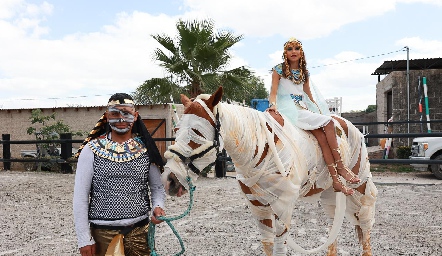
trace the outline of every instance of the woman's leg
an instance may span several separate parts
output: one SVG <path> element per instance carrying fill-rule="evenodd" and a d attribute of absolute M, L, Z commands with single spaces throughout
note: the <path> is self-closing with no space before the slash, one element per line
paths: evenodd
<path fill-rule="evenodd" d="M 334 158 L 326 137 L 326 135 L 323 130 L 320 128 L 318 129 L 310 131 L 312 132 L 312 133 L 316 138 L 322 151 L 323 155 L 323 157 L 326 163 L 331 176 L 333 181 L 333 187 L 335 191 L 340 191 L 344 193 L 345 195 L 349 195 L 353 194 L 354 191 L 350 188 L 347 187 L 343 184 L 340 181 L 337 173 L 336 166 L 334 163 L 335 159 Z"/>
<path fill-rule="evenodd" d="M 347 181 L 351 183 L 355 184 L 360 182 L 360 179 L 346 166 L 343 163 L 339 149 L 339 148 L 336 137 L 335 128 L 333 121 L 330 121 L 327 125 L 323 127 L 324 132 L 330 149 L 331 149 L 333 157 L 337 166 L 338 173 Z"/>

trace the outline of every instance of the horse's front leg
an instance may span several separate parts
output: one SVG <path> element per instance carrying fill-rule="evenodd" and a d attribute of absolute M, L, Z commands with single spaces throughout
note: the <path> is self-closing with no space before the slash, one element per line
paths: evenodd
<path fill-rule="evenodd" d="M 257 223 L 258 228 L 261 235 L 261 242 L 263 246 L 263 250 L 266 256 L 273 256 L 273 251 L 275 239 L 275 232 L 276 230 L 274 225 L 275 217 L 271 208 L 269 205 L 264 205 L 254 198 L 250 188 L 245 185 L 240 181 L 238 181 L 242 190 L 242 191 L 246 198 L 251 212 Z"/>
<path fill-rule="evenodd" d="M 282 221 L 281 222 L 275 214 L 275 219 L 276 233 L 275 242 L 273 250 L 273 253 L 275 256 L 278 255 L 284 256 L 287 255 L 287 237 L 289 233 L 287 228 Z"/>

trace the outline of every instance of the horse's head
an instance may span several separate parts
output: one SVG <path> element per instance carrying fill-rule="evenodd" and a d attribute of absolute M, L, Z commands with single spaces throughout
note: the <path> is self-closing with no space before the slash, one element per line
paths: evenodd
<path fill-rule="evenodd" d="M 184 113 L 176 127 L 176 136 L 175 143 L 168 148 L 164 155 L 167 160 L 164 173 L 162 175 L 162 180 L 168 194 L 180 196 L 186 192 L 189 188 L 187 181 L 187 177 L 196 180 L 200 172 L 215 161 L 219 147 L 219 122 L 214 114 L 214 108 L 221 100 L 223 92 L 222 86 L 212 95 L 200 94 L 194 101 L 181 94 L 181 101 L 185 108 Z"/>

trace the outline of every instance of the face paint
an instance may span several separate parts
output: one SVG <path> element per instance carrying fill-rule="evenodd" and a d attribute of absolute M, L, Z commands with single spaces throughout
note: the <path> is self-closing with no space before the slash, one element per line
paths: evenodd
<path fill-rule="evenodd" d="M 125 134 L 130 131 L 132 125 L 130 124 L 131 125 L 127 125 L 129 126 L 125 128 L 121 128 L 115 127 L 115 124 L 110 124 L 111 129 L 115 131 L 116 133 L 121 135 Z"/>
<path fill-rule="evenodd" d="M 119 134 L 124 134 L 130 131 L 131 128 L 134 122 L 135 118 L 134 114 L 132 114 L 132 112 L 126 110 L 122 110 L 113 106 L 112 106 L 108 108 L 107 116 L 108 118 L 108 122 L 112 130 L 116 131 Z M 123 128 L 120 128 L 116 127 L 117 122 L 118 123 L 127 123 L 127 127 Z"/>
<path fill-rule="evenodd" d="M 108 110 L 108 118 L 110 123 L 124 122 L 133 123 L 135 118 L 134 114 L 132 114 L 132 112 L 124 110 L 121 110 L 117 108 L 113 107 L 109 107 Z"/>

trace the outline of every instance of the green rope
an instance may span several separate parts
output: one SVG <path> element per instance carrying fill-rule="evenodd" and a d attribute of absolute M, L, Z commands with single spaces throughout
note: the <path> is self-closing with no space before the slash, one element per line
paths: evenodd
<path fill-rule="evenodd" d="M 192 185 L 189 175 L 186 179 L 189 186 L 189 205 L 186 211 L 182 214 L 178 216 L 169 218 L 164 216 L 158 216 L 157 219 L 160 220 L 165 221 L 171 229 L 177 238 L 179 242 L 181 247 L 181 251 L 174 255 L 175 256 L 181 255 L 184 253 L 185 249 L 183 241 L 174 227 L 171 222 L 172 221 L 183 218 L 184 216 L 188 215 L 192 207 L 193 203 L 193 193 L 196 187 Z M 155 228 L 156 224 L 150 223 L 147 236 L 148 240 L 148 245 L 151 250 L 151 256 L 160 256 L 155 250 Z"/>

